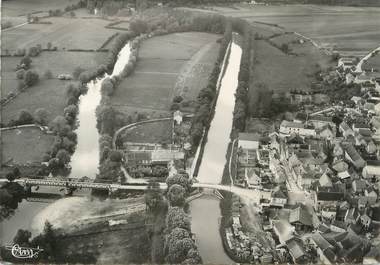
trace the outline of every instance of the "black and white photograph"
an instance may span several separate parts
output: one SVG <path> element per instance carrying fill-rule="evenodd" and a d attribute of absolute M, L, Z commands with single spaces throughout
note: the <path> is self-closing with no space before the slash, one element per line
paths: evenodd
<path fill-rule="evenodd" d="M 0 78 L 0 264 L 97 264 L 101 265 L 158 264 L 205 264 L 214 265 L 267 264 L 353 264 L 380 265 L 380 0 L 0 0 L 1 11 Z"/>

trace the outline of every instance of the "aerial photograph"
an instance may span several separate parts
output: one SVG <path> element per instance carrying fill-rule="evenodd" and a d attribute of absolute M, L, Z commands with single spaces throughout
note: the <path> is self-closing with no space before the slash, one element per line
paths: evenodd
<path fill-rule="evenodd" d="M 380 0 L 0 0 L 1 9 L 0 80 L 0 264 L 199 264 L 222 265 L 257 264 L 380 264 Z"/>

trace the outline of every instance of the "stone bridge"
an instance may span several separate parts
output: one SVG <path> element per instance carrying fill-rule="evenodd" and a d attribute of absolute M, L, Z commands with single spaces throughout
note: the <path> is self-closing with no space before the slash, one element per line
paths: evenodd
<path fill-rule="evenodd" d="M 88 181 L 71 180 L 51 179 L 41 179 L 22 178 L 14 181 L 26 187 L 37 186 L 41 186 L 64 187 L 70 189 L 82 188 L 83 189 L 99 189 L 108 190 L 109 192 L 113 192 L 118 190 L 122 190 L 143 191 L 148 189 L 148 183 L 137 183 L 119 184 L 103 183 L 99 183 Z M 271 191 L 266 191 L 258 189 L 248 189 L 235 186 L 230 186 L 218 184 L 208 183 L 202 183 L 196 182 L 191 185 L 195 188 L 210 189 L 214 190 L 231 192 L 239 196 L 258 202 L 263 198 L 268 199 L 271 197 Z M 162 190 L 167 190 L 167 183 L 159 183 L 159 188 Z M 0 179 L 0 184 L 9 181 L 6 179 Z"/>

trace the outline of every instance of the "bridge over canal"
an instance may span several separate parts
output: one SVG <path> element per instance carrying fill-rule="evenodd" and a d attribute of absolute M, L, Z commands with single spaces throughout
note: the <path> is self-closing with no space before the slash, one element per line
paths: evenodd
<path fill-rule="evenodd" d="M 91 182 L 91 181 L 63 180 L 54 178 L 44 179 L 21 178 L 14 181 L 26 187 L 37 186 L 41 186 L 62 187 L 70 189 L 97 189 L 108 190 L 109 192 L 113 192 L 119 190 L 144 191 L 148 189 L 148 183 L 135 183 L 121 184 L 101 183 Z M 263 198 L 269 199 L 272 191 L 265 191 L 258 189 L 247 189 L 235 186 L 231 186 L 218 184 L 204 183 L 195 182 L 191 186 L 195 188 L 210 189 L 214 190 L 231 192 L 239 196 L 252 200 L 256 202 Z M 167 183 L 159 183 L 159 188 L 162 190 L 167 190 Z M 6 179 L 0 179 L 0 184 L 9 181 Z"/>

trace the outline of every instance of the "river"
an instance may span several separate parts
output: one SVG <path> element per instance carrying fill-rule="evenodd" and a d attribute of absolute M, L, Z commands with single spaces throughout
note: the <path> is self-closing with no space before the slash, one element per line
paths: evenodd
<path fill-rule="evenodd" d="M 94 179 L 98 171 L 99 159 L 99 133 L 96 127 L 96 109 L 100 102 L 101 98 L 100 88 L 103 80 L 108 77 L 119 75 L 123 70 L 129 59 L 130 53 L 130 45 L 128 42 L 119 53 L 118 57 L 111 75 L 105 75 L 104 77 L 91 81 L 87 84 L 88 90 L 86 94 L 79 97 L 79 112 L 77 118 L 78 122 L 76 132 L 78 139 L 76 149 L 71 159 L 71 169 L 70 177 L 76 177 L 80 178 L 84 176 Z M 4 245 L 11 242 L 18 229 L 26 229 L 31 230 L 34 235 L 40 232 L 44 224 L 47 219 L 51 221 L 53 225 L 59 226 L 61 222 L 69 216 L 71 220 L 81 215 L 78 213 L 72 215 L 72 209 L 76 207 L 87 199 L 83 197 L 72 197 L 70 198 L 65 198 L 52 202 L 30 202 L 24 199 L 18 206 L 14 215 L 0 223 L 0 244 Z M 63 191 L 58 188 L 51 188 L 41 187 L 39 192 L 52 192 L 58 194 L 63 194 Z"/>
<path fill-rule="evenodd" d="M 226 68 L 220 84 L 219 93 L 215 108 L 215 115 L 211 122 L 203 155 L 198 175 L 199 182 L 206 183 L 219 184 L 222 178 L 224 167 L 226 163 L 226 155 L 231 133 L 235 99 L 234 95 L 238 84 L 238 73 L 239 73 L 242 50 L 237 41 L 237 35 L 234 36 Z M 196 239 L 200 254 L 205 264 L 230 264 L 234 263 L 225 253 L 219 231 L 219 221 L 221 217 L 221 212 L 218 199 L 209 195 L 205 195 L 191 202 L 190 204 L 192 231 L 196 235 Z"/>

